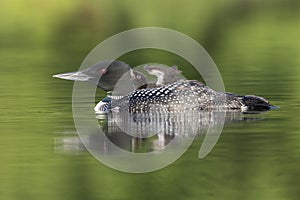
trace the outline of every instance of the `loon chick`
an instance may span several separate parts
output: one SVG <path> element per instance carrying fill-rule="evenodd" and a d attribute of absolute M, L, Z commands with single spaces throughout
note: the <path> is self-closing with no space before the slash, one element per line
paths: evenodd
<path fill-rule="evenodd" d="M 151 88 L 136 90 L 121 99 L 113 100 L 113 99 L 109 102 L 109 106 L 111 109 L 118 108 L 122 110 L 128 111 L 131 113 L 136 113 L 154 111 L 174 112 L 188 110 L 215 110 L 222 111 L 237 110 L 242 112 L 265 111 L 275 108 L 267 100 L 259 96 L 249 95 L 244 96 L 231 93 L 221 92 L 217 92 L 200 82 L 193 80 L 181 80 L 170 84 L 155 88 Z"/>
<path fill-rule="evenodd" d="M 129 75 L 129 79 L 134 83 L 135 89 L 141 86 L 146 84 L 148 82 L 146 77 L 141 73 L 135 70 L 131 69 L 129 65 L 125 63 L 120 61 L 115 61 L 107 60 L 98 63 L 88 68 L 81 71 L 65 73 L 54 75 L 52 76 L 54 77 L 69 80 L 81 81 L 88 82 L 95 85 L 100 88 L 107 92 L 109 91 L 113 91 L 115 86 L 117 82 L 121 80 L 123 76 Z"/>
<path fill-rule="evenodd" d="M 182 79 L 182 77 L 177 76 L 180 75 L 181 75 L 182 71 L 178 70 L 176 66 L 168 67 L 162 66 L 155 64 L 157 65 L 152 64 L 154 65 L 145 65 L 144 68 L 148 73 L 157 77 L 157 80 L 155 84 L 155 87 L 160 86 L 167 85 L 167 84 L 175 82 Z"/>

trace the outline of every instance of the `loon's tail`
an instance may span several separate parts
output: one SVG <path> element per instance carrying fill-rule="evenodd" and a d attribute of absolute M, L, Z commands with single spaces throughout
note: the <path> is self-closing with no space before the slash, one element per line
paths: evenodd
<path fill-rule="evenodd" d="M 251 95 L 247 95 L 245 96 L 241 96 L 242 103 L 246 106 L 247 106 L 248 110 L 246 111 L 267 111 L 269 110 L 278 108 L 278 106 L 274 106 L 269 103 L 269 101 L 268 101 L 262 97 L 258 96 Z"/>

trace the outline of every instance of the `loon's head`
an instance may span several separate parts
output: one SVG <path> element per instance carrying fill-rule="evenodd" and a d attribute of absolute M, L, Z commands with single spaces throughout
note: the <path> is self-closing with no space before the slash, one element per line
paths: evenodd
<path fill-rule="evenodd" d="M 138 87 L 147 83 L 146 77 L 141 73 L 131 69 L 129 65 L 125 63 L 120 61 L 115 61 L 107 60 L 98 63 L 88 68 L 81 71 L 65 73 L 54 75 L 53 77 L 69 80 L 89 82 L 106 91 L 112 91 L 117 83 L 123 76 L 128 74 L 130 76 L 129 79 Z"/>

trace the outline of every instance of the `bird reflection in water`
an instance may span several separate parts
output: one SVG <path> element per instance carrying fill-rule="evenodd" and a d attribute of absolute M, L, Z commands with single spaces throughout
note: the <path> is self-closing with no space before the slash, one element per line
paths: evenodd
<path fill-rule="evenodd" d="M 246 115 L 240 112 L 230 111 L 226 112 L 214 111 L 184 111 L 186 112 L 170 113 L 157 112 L 139 113 L 131 114 L 127 112 L 111 113 L 104 115 L 96 115 L 101 129 L 101 132 L 95 130 L 86 135 L 79 140 L 79 138 L 76 139 L 76 130 L 72 136 L 71 134 L 56 138 L 56 152 L 69 153 L 79 152 L 84 150 L 82 143 L 104 155 L 113 155 L 117 152 L 110 151 L 112 146 L 116 146 L 125 151 L 137 153 L 144 153 L 162 150 L 172 141 L 174 143 L 180 145 L 180 142 L 186 138 L 204 137 L 207 133 L 208 129 L 212 129 L 216 126 L 223 126 L 223 124 L 260 119 L 257 115 Z M 104 133 L 108 140 L 99 140 L 99 134 L 103 134 Z M 214 133 L 217 139 L 221 133 Z"/>

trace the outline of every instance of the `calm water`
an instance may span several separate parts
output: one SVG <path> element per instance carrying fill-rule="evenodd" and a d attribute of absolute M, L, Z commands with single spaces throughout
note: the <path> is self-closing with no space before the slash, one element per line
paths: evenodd
<path fill-rule="evenodd" d="M 1 38 L 0 55 L 1 59 L 0 88 L 0 135 L 0 199 L 11 200 L 28 199 L 85 200 L 100 199 L 110 200 L 119 199 L 206 199 L 252 199 L 298 199 L 300 195 L 300 116 L 300 61 L 299 57 L 300 47 L 299 6 L 297 1 L 266 1 L 262 3 L 257 1 L 229 1 L 224 4 L 203 2 L 186 4 L 171 4 L 158 1 L 141 9 L 137 2 L 129 3 L 92 3 L 67 1 L 58 8 L 54 0 L 49 8 L 33 0 L 31 5 L 14 6 L 7 3 L 1 4 Z M 179 127 L 174 116 L 167 127 L 162 127 L 159 120 L 150 126 L 144 123 L 145 130 L 163 129 L 167 136 L 139 140 L 120 133 L 110 119 L 98 119 L 98 122 L 111 140 L 125 150 L 136 152 L 150 152 L 162 148 L 174 139 L 179 141 L 182 136 L 174 134 L 174 130 L 186 131 L 186 125 L 193 130 L 183 135 L 196 137 L 189 149 L 177 160 L 167 167 L 151 173 L 139 174 L 123 173 L 105 166 L 91 155 L 81 143 L 77 134 L 72 115 L 72 82 L 52 78 L 53 74 L 77 70 L 87 53 L 100 42 L 112 35 L 135 26 L 162 26 L 180 31 L 192 37 L 205 47 L 219 68 L 227 91 L 242 94 L 253 94 L 262 96 L 281 108 L 256 115 L 237 115 L 226 122 L 221 135 L 211 152 L 203 159 L 199 159 L 198 154 L 205 135 L 205 130 L 210 123 L 199 124 L 184 117 L 188 124 Z M 167 65 L 178 65 L 184 76 L 190 79 L 200 78 L 185 60 L 170 54 L 145 50 L 145 54 L 139 51 L 119 58 L 133 66 L 145 63 L 161 63 Z M 97 100 L 102 99 L 105 95 L 100 89 L 97 93 Z M 112 152 L 106 152 L 109 157 Z"/>

